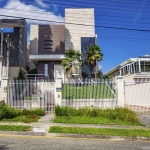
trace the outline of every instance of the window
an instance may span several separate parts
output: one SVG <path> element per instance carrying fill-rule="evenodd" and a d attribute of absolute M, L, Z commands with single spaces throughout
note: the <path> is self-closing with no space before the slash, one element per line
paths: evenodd
<path fill-rule="evenodd" d="M 44 64 L 44 76 L 48 76 L 48 64 Z"/>
<path fill-rule="evenodd" d="M 44 40 L 44 50 L 52 50 L 53 48 L 53 40 Z"/>

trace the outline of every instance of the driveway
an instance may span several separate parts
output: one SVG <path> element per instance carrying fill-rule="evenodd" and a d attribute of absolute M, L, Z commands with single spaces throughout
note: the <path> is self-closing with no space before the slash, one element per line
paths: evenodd
<path fill-rule="evenodd" d="M 146 125 L 148 127 L 150 127 L 150 114 L 141 114 L 143 113 L 139 114 L 138 115 L 141 122 L 142 123 Z"/>

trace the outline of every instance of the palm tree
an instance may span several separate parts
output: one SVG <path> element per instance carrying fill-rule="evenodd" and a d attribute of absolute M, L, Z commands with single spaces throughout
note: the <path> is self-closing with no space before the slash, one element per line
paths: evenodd
<path fill-rule="evenodd" d="M 76 60 L 79 62 L 81 62 L 81 53 L 79 51 L 71 49 L 67 50 L 65 52 L 65 60 L 64 58 L 61 62 L 61 66 L 62 65 L 66 73 L 70 75 L 70 77 L 74 77 L 72 75 L 72 64 L 71 63 Z M 82 66 L 76 66 L 80 69 L 81 69 Z"/>
<path fill-rule="evenodd" d="M 103 78 L 103 74 L 102 70 L 98 70 L 97 73 L 97 78 L 99 78 L 99 79 Z"/>
<path fill-rule="evenodd" d="M 91 67 L 91 71 L 94 67 L 94 69 L 95 78 L 97 78 L 98 63 L 98 61 L 101 61 L 103 57 L 103 54 L 101 53 L 102 49 L 97 45 L 92 45 L 94 46 L 90 46 L 88 49 L 87 53 L 86 54 L 86 58 L 88 62 L 89 60 Z"/>

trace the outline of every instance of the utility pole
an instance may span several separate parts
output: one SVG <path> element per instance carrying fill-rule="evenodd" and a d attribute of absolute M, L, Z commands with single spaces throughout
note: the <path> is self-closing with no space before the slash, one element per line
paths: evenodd
<path fill-rule="evenodd" d="M 10 78 L 9 77 L 9 61 L 10 47 L 10 40 L 9 33 L 6 38 L 7 50 L 6 63 L 6 77 Z"/>
<path fill-rule="evenodd" d="M 2 78 L 3 74 L 3 58 L 4 60 L 3 53 L 3 38 L 4 40 L 3 35 L 3 29 L 1 29 L 1 37 L 0 50 L 0 80 Z"/>
<path fill-rule="evenodd" d="M 0 55 L 3 56 L 3 29 L 1 29 L 1 44 Z"/>

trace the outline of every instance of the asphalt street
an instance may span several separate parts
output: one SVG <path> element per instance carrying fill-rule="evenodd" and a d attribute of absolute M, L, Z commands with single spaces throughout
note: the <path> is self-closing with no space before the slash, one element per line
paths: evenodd
<path fill-rule="evenodd" d="M 108 140 L 104 140 L 88 139 L 82 139 L 68 138 L 48 137 L 44 137 L 24 136 L 14 136 L 10 135 L 8 136 L 4 135 L 0 135 L 0 150 L 150 150 L 150 140 L 149 142 L 129 141 Z"/>

